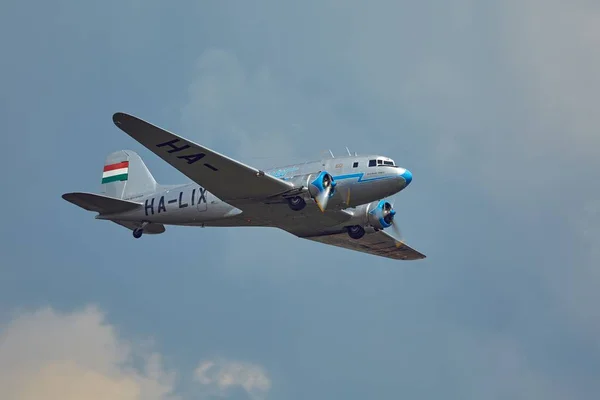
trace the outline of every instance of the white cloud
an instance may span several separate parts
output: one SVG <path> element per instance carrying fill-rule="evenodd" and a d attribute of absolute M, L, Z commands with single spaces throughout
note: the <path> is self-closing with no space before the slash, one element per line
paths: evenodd
<path fill-rule="evenodd" d="M 119 337 L 114 327 L 105 322 L 103 314 L 96 307 L 88 307 L 83 310 L 70 313 L 62 313 L 49 308 L 21 314 L 9 322 L 0 326 L 0 384 L 3 400 L 61 400 L 98 399 L 127 400 L 147 399 L 156 400 L 174 399 L 174 375 L 163 370 L 159 354 L 151 352 L 138 353 L 133 346 Z M 138 370 L 133 363 L 134 355 L 144 359 L 144 370 Z"/>
<path fill-rule="evenodd" d="M 225 394 L 231 389 L 235 387 L 242 387 L 249 396 L 254 399 L 260 399 L 265 398 L 271 387 L 271 383 L 266 372 L 261 366 L 254 364 L 236 361 L 232 361 L 221 359 L 215 360 L 208 360 L 201 362 L 195 371 L 194 377 L 200 384 L 208 387 L 212 390 L 215 390 L 221 394 Z"/>
<path fill-rule="evenodd" d="M 3 400 L 78 400 L 82 399 L 141 400 L 176 400 L 181 397 L 176 394 L 175 373 L 164 371 L 160 353 L 152 351 L 151 344 L 144 341 L 129 342 L 118 335 L 116 328 L 106 322 L 103 314 L 98 308 L 91 306 L 78 311 L 64 313 L 48 308 L 18 314 L 11 320 L 0 324 L 0 385 Z M 225 398 L 233 387 L 240 387 L 254 399 L 263 399 L 271 388 L 271 382 L 263 368 L 259 365 L 231 360 L 218 360 L 201 362 L 194 374 L 194 380 Z M 200 391 L 200 398 L 213 394 Z"/>

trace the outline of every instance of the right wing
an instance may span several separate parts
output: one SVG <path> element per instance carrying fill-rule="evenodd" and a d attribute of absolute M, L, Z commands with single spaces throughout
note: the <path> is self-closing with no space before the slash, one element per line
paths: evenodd
<path fill-rule="evenodd" d="M 351 239 L 346 232 L 342 233 L 318 236 L 304 237 L 306 239 L 326 244 L 384 257 L 399 260 L 415 260 L 427 258 L 426 256 L 383 231 L 379 231 L 374 233 L 366 234 L 360 239 Z"/>
<path fill-rule="evenodd" d="M 224 201 L 235 200 L 261 200 L 294 190 L 294 185 L 290 183 L 267 174 L 174 134 L 131 115 L 120 113 L 115 113 L 112 118 L 115 125 L 136 140 L 198 184 Z"/>

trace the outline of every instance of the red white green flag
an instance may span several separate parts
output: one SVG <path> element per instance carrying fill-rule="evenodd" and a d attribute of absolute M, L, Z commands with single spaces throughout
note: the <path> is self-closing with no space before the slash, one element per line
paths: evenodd
<path fill-rule="evenodd" d="M 126 161 L 104 166 L 103 174 L 102 179 L 102 184 L 118 181 L 124 181 L 128 179 L 128 172 L 129 162 Z"/>

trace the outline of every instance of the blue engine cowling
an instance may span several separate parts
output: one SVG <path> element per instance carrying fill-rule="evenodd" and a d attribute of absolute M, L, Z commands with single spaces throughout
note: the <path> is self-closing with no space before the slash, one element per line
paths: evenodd
<path fill-rule="evenodd" d="M 329 198 L 330 198 L 334 195 L 336 183 L 331 175 L 325 171 L 321 171 L 313 180 L 313 175 L 309 179 L 308 190 L 310 195 L 315 201 L 321 210 L 322 212 L 326 209 Z"/>
<path fill-rule="evenodd" d="M 382 200 L 377 202 L 374 207 L 369 207 L 368 218 L 369 224 L 378 229 L 383 229 L 388 228 L 392 226 L 394 217 L 396 213 L 391 204 L 386 201 Z"/>

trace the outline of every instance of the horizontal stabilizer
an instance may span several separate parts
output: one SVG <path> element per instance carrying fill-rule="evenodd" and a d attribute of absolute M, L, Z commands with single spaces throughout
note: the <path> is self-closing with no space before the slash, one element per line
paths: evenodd
<path fill-rule="evenodd" d="M 142 206 L 142 203 L 118 199 L 101 195 L 90 193 L 81 193 L 78 192 L 74 193 L 69 193 L 63 194 L 62 198 L 88 211 L 94 211 L 103 214 L 110 214 L 130 211 Z"/>

